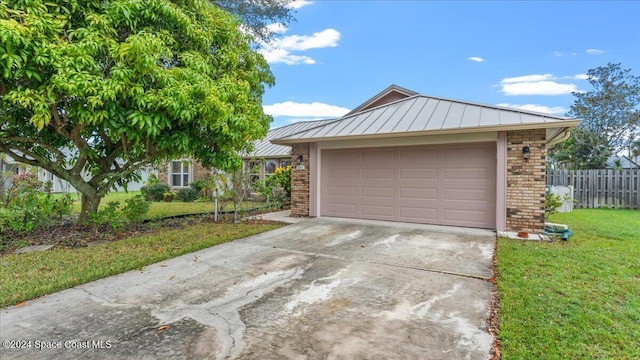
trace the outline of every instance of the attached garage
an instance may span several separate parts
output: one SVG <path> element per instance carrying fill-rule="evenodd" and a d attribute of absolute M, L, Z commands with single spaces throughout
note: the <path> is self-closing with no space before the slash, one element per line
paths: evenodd
<path fill-rule="evenodd" d="M 579 124 L 579 120 L 522 110 L 423 95 L 392 85 L 341 118 L 326 121 L 317 127 L 271 140 L 275 144 L 291 146 L 293 170 L 291 203 L 293 216 L 326 216 L 449 225 L 536 233 L 544 230 L 546 147 L 568 139 L 571 129 Z"/>
<path fill-rule="evenodd" d="M 418 146 L 323 150 L 321 156 L 321 213 L 326 216 L 397 221 L 488 228 L 495 228 L 496 170 L 496 143 L 474 143 Z"/>

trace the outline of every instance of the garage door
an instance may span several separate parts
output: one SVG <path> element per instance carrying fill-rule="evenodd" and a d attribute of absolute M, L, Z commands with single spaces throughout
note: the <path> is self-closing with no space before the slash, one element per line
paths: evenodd
<path fill-rule="evenodd" d="M 496 154 L 496 143 L 462 144 L 351 149 L 328 149 L 321 152 L 321 216 L 329 216 L 398 221 L 486 228 L 495 228 Z"/>

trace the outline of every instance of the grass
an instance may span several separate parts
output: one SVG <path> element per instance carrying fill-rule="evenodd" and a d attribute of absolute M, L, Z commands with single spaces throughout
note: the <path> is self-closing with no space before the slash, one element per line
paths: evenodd
<path fill-rule="evenodd" d="M 178 230 L 170 230 L 148 235 L 76 249 L 63 248 L 42 252 L 23 254 L 11 254 L 0 257 L 0 307 L 7 306 L 116 274 L 140 268 L 153 263 L 230 241 L 277 228 L 282 225 L 273 224 L 249 223 L 227 224 L 202 223 Z"/>
<path fill-rule="evenodd" d="M 507 239 L 499 239 L 497 248 L 500 339 L 503 359 L 639 359 L 640 353 L 640 210 L 577 209 L 570 213 L 556 214 L 549 218 L 551 222 L 568 224 L 575 234 L 568 242 L 541 243 Z"/>
<path fill-rule="evenodd" d="M 146 218 L 153 219 L 160 218 L 168 216 L 199 213 L 214 212 L 214 202 L 210 201 L 186 202 L 174 201 L 172 202 L 152 202 Z M 100 209 L 104 208 L 108 202 L 118 201 L 123 206 L 126 200 L 141 193 L 138 191 L 131 191 L 129 192 L 112 192 L 107 194 L 100 203 Z M 265 203 L 248 201 L 243 201 L 240 208 L 244 210 L 252 209 L 258 207 L 265 206 Z M 80 197 L 75 194 L 71 194 L 74 200 L 73 210 L 79 213 L 81 205 Z M 224 210 L 229 211 L 233 210 L 233 203 L 227 201 Z"/>

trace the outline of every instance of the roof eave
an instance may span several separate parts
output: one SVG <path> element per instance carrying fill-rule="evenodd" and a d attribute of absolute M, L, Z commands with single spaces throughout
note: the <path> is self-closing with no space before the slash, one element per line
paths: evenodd
<path fill-rule="evenodd" d="M 390 138 L 403 137 L 426 136 L 453 134 L 499 131 L 506 131 L 532 129 L 541 129 L 559 127 L 569 130 L 579 125 L 580 120 L 565 120 L 561 122 L 530 124 L 519 124 L 491 126 L 482 127 L 446 129 L 422 131 L 404 132 L 393 133 L 356 135 L 329 137 L 306 138 L 292 139 L 282 138 L 270 140 L 273 144 L 282 145 L 290 145 L 298 143 L 305 143 L 323 141 L 350 140 L 363 139 Z"/>

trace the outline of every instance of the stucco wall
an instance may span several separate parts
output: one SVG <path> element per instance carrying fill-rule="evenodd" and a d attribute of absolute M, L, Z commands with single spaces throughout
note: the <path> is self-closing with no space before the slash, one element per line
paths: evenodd
<path fill-rule="evenodd" d="M 506 220 L 507 230 L 514 231 L 524 231 L 532 233 L 538 233 L 544 230 L 544 217 L 546 172 L 546 161 L 545 128 L 532 130 L 512 131 L 507 132 L 507 173 Z M 523 157 L 523 146 L 528 146 L 530 150 L 530 157 L 527 161 Z"/>

